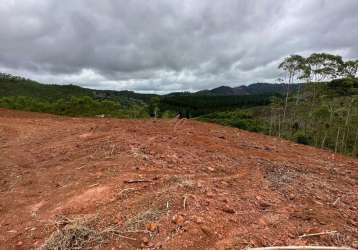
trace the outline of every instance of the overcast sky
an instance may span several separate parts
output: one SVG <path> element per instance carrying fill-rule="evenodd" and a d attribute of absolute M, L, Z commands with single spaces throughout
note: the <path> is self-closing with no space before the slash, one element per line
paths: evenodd
<path fill-rule="evenodd" d="M 192 91 L 225 85 L 236 86 L 256 82 L 274 82 L 279 74 L 277 67 L 280 60 L 287 55 L 295 53 L 306 55 L 312 52 L 324 52 L 339 53 L 345 58 L 358 58 L 358 0 L 217 0 L 61 0 L 0 0 L 0 71 L 28 77 L 46 83 L 73 83 L 86 87 L 102 89 L 127 89 L 142 92 L 152 92 L 163 93 L 175 91 Z"/>

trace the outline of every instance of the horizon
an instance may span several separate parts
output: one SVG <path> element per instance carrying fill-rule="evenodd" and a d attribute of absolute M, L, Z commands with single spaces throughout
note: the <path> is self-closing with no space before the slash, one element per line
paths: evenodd
<path fill-rule="evenodd" d="M 88 87 L 75 83 L 65 83 L 61 84 L 55 83 L 46 83 L 37 81 L 33 79 L 27 78 L 23 76 L 9 74 L 12 75 L 12 76 L 21 78 L 25 80 L 35 81 L 40 84 L 47 85 L 52 85 L 71 86 L 75 86 L 89 89 L 94 90 L 98 90 L 119 91 L 117 92 L 125 91 L 129 91 L 141 94 L 152 94 L 163 95 L 177 93 L 194 93 L 202 91 L 209 91 L 223 87 L 236 88 L 242 87 L 246 87 L 257 84 L 289 84 L 289 83 L 280 82 L 282 83 L 273 82 L 254 82 L 243 84 L 236 85 L 231 83 L 231 87 L 229 84 L 220 84 L 209 89 L 203 89 L 191 91 L 183 90 L 184 91 L 166 92 L 161 93 L 155 92 L 144 92 L 132 90 L 124 89 L 110 89 L 112 88 L 104 89 L 99 89 L 92 87 Z M 8 74 L 7 72 L 0 72 L 0 74 Z M 292 83 L 290 85 L 300 84 L 298 83 Z"/>
<path fill-rule="evenodd" d="M 192 92 L 224 86 L 235 87 L 260 82 L 274 83 L 281 74 L 277 67 L 281 60 L 290 54 L 300 54 L 304 56 L 314 52 L 325 52 L 342 55 L 344 59 L 358 58 L 358 30 L 351 27 L 358 27 L 358 1 L 353 0 L 333 1 L 326 0 L 282 1 L 241 1 L 227 0 L 218 2 L 204 1 L 158 1 L 154 2 L 132 1 L 76 1 L 76 3 L 66 3 L 53 0 L 25 0 L 4 2 L 0 7 L 1 19 L 0 32 L 5 35 L 0 38 L 0 71 L 21 76 L 46 84 L 73 84 L 90 89 L 127 90 L 142 93 L 162 94 L 176 92 Z"/>

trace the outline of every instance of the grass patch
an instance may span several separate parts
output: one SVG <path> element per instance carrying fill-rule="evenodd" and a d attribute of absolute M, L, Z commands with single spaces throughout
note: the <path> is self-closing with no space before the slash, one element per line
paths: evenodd
<path fill-rule="evenodd" d="M 70 219 L 66 217 L 61 217 L 60 219 L 56 220 L 55 225 L 57 226 L 57 230 L 50 236 L 38 250 L 63 250 L 86 249 L 91 246 L 100 244 L 105 242 L 107 235 L 90 227 L 90 220 L 82 217 L 80 218 Z"/>

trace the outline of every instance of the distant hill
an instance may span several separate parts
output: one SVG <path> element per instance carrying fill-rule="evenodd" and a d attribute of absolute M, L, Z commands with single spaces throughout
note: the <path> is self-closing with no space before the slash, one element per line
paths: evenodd
<path fill-rule="evenodd" d="M 0 97 L 17 96 L 22 96 L 43 99 L 48 101 L 52 101 L 60 99 L 66 99 L 75 96 L 89 96 L 95 99 L 107 99 L 119 102 L 124 105 L 147 102 L 155 95 L 151 94 L 142 94 L 131 91 L 98 90 L 89 89 L 70 84 L 70 85 L 43 84 L 29 79 L 2 73 L 0 76 Z"/>
<path fill-rule="evenodd" d="M 237 96 L 246 95 L 251 95 L 274 94 L 282 94 L 286 93 L 288 84 L 283 84 L 261 83 L 255 83 L 247 86 L 240 86 L 236 87 L 222 86 L 209 90 L 205 90 L 199 91 L 193 94 L 200 95 L 239 95 Z M 297 84 L 293 84 L 289 86 L 289 88 L 290 92 L 296 90 L 299 85 Z"/>
<path fill-rule="evenodd" d="M 107 99 L 119 102 L 123 105 L 126 105 L 136 103 L 150 103 L 151 98 L 159 95 L 151 94 L 143 94 L 125 90 L 121 91 L 109 90 L 98 90 L 85 88 L 71 84 L 69 85 L 43 84 L 32 80 L 6 74 L 0 73 L 0 97 L 11 96 L 24 96 L 44 99 L 48 101 L 57 100 L 63 98 L 68 98 L 72 96 L 89 96 L 96 99 Z M 186 92 L 180 92 L 170 93 L 164 96 L 168 97 L 173 96 L 189 96 L 193 95 L 208 96 L 232 96 L 255 95 L 280 94 L 286 93 L 287 84 L 256 83 L 246 86 L 240 86 L 236 87 L 222 86 L 209 90 L 202 90 L 194 93 Z M 298 85 L 293 83 L 290 87 L 290 91 L 297 89 Z"/>

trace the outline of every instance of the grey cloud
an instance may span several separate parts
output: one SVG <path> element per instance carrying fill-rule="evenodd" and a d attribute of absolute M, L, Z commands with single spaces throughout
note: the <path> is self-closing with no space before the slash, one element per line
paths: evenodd
<path fill-rule="evenodd" d="M 277 65 L 280 59 L 289 54 L 319 51 L 339 51 L 347 58 L 358 57 L 358 46 L 356 42 L 358 38 L 358 1 L 354 0 L 331 1 L 327 0 L 278 1 L 274 0 L 261 1 L 257 0 L 226 0 L 218 1 L 160 0 L 154 1 L 132 0 L 89 0 L 67 1 L 45 0 L 4 1 L 0 7 L 0 69 L 46 82 L 69 83 L 77 83 L 83 86 L 98 88 L 128 89 L 149 92 L 164 92 L 210 88 L 222 84 L 236 85 L 259 81 L 273 81 L 278 76 Z"/>

